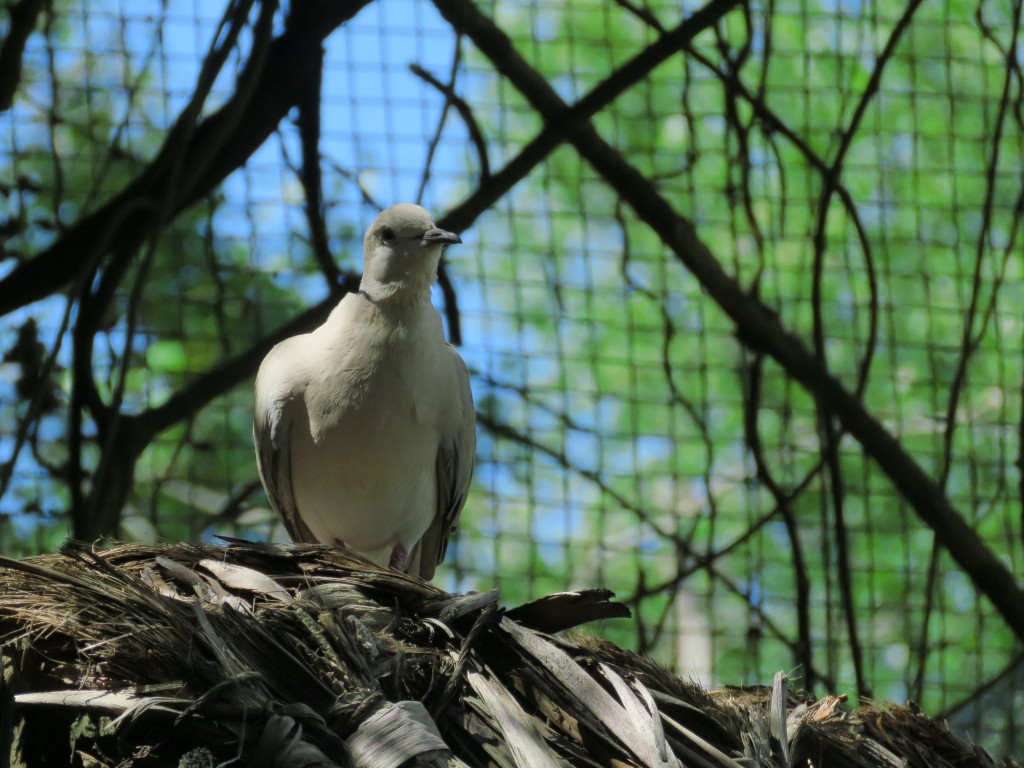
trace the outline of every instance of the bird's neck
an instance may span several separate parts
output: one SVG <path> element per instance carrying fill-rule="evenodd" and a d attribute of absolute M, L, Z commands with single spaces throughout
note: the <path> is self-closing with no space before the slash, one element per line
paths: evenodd
<path fill-rule="evenodd" d="M 432 281 L 426 281 L 420 284 L 415 284 L 408 280 L 388 282 L 382 282 L 364 277 L 361 282 L 359 292 L 365 299 L 383 310 L 390 312 L 411 311 L 424 303 L 430 303 L 430 288 Z"/>

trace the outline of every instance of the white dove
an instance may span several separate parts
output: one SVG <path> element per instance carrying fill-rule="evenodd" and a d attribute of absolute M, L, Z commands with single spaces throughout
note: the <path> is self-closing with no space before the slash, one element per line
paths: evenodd
<path fill-rule="evenodd" d="M 375 561 L 429 580 L 445 555 L 449 535 L 455 530 L 470 484 L 475 456 L 475 418 L 467 366 L 445 339 L 440 315 L 431 304 L 430 293 L 444 246 L 462 241 L 457 234 L 437 228 L 426 210 L 415 204 L 401 204 L 384 210 L 366 231 L 363 242 L 364 270 L 359 292 L 346 295 L 322 326 L 310 333 L 289 338 L 275 346 L 263 361 L 256 379 L 254 436 L 259 474 L 270 501 L 293 540 L 349 547 Z"/>

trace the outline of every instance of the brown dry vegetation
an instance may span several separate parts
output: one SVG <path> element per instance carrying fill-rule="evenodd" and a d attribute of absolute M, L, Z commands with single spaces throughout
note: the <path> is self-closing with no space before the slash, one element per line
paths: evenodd
<path fill-rule="evenodd" d="M 1012 759 L 999 763 L 916 710 L 892 706 L 845 707 L 843 697 L 814 698 L 790 690 L 782 672 L 771 686 L 709 692 L 628 651 L 577 632 L 570 640 L 547 633 L 628 613 L 601 590 L 553 595 L 511 610 L 501 608 L 498 593 L 450 594 L 346 552 L 315 546 L 281 546 L 232 541 L 223 547 L 179 544 L 124 545 L 98 552 L 84 547 L 23 561 L 0 560 L 0 645 L 3 651 L 4 689 L 0 698 L 0 741 L 16 765 L 209 766 L 228 763 L 262 766 L 495 766 L 513 768 L 556 766 L 859 766 L 1017 766 Z"/>

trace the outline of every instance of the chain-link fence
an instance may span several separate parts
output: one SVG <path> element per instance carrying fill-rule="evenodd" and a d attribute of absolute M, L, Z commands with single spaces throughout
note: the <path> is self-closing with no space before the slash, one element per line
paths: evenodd
<path fill-rule="evenodd" d="M 998 751 L 1024 749 L 1015 727 L 1024 672 L 1021 569 L 1024 366 L 1024 87 L 1021 1 L 818 3 L 807 0 L 645 4 L 641 0 L 473 3 L 469 0 L 227 3 L 20 0 L 0 16 L 0 198 L 0 349 L 0 550 L 16 556 L 55 548 L 66 535 L 137 538 L 282 537 L 258 484 L 251 443 L 252 375 L 272 342 L 316 324 L 358 277 L 362 229 L 382 205 L 418 199 L 466 241 L 449 252 L 435 300 L 471 369 L 480 427 L 476 482 L 438 584 L 458 590 L 499 587 L 507 604 L 568 587 L 610 586 L 636 615 L 593 630 L 715 685 L 765 682 L 781 667 L 812 689 L 918 702 Z"/>

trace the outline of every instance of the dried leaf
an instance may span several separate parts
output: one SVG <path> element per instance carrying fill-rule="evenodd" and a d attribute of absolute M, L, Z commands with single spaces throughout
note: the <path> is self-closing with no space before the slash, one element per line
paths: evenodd
<path fill-rule="evenodd" d="M 518 768 L 559 768 L 564 765 L 551 751 L 533 720 L 524 712 L 516 700 L 502 687 L 496 684 L 481 672 L 469 671 L 466 676 L 469 684 L 490 711 L 509 748 Z"/>
<path fill-rule="evenodd" d="M 347 742 L 357 768 L 398 768 L 410 760 L 425 753 L 450 751 L 421 702 L 403 701 L 396 703 L 386 703 L 364 720 Z"/>
<path fill-rule="evenodd" d="M 198 565 L 219 579 L 224 586 L 230 589 L 243 590 L 265 595 L 279 601 L 286 602 L 291 599 L 287 590 L 272 578 L 251 568 L 213 559 L 206 558 L 199 561 Z"/>
<path fill-rule="evenodd" d="M 542 597 L 506 611 L 508 618 L 534 630 L 546 633 L 555 633 L 578 626 L 585 623 L 612 618 L 627 618 L 631 616 L 629 608 L 623 604 L 610 602 L 614 594 L 610 589 L 591 589 L 569 592 L 561 592 Z"/>
<path fill-rule="evenodd" d="M 623 747 L 645 766 L 658 766 L 662 763 L 657 758 L 657 747 L 650 731 L 641 724 L 632 721 L 623 707 L 566 653 L 549 641 L 537 634 L 528 631 L 504 617 L 500 624 L 502 629 L 560 683 L 564 691 L 570 693 L 576 706 L 591 713 L 606 733 L 620 740 Z"/>

